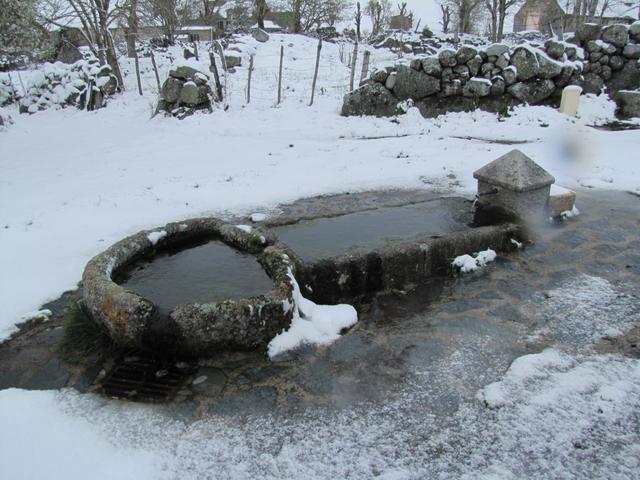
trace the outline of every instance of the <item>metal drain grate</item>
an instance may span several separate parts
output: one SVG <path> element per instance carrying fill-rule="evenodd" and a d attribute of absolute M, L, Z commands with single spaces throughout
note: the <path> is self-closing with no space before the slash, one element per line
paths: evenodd
<path fill-rule="evenodd" d="M 107 375 L 102 383 L 101 390 L 104 395 L 115 398 L 144 402 L 164 402 L 170 400 L 184 383 L 187 377 L 193 373 L 194 367 L 188 363 L 165 359 L 159 359 L 146 355 L 130 355 L 119 360 L 113 368 Z"/>

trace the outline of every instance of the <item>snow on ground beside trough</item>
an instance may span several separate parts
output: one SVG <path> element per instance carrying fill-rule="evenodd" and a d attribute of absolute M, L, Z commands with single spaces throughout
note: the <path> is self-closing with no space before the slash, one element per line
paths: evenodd
<path fill-rule="evenodd" d="M 481 390 L 476 401 L 463 404 L 455 415 L 443 420 L 424 413 L 424 397 L 419 384 L 399 393 L 401 399 L 382 404 L 357 405 L 342 410 L 316 409 L 297 415 L 282 417 L 270 414 L 236 419 L 213 415 L 191 424 L 155 407 L 112 401 L 68 391 L 55 392 L 0 391 L 0 463 L 7 478 L 40 478 L 72 480 L 86 478 L 89 471 L 92 478 L 203 479 L 395 478 L 402 479 L 433 478 L 595 478 L 636 479 L 640 456 L 640 360 L 613 356 L 573 356 L 551 349 L 517 359 L 502 380 Z"/>
<path fill-rule="evenodd" d="M 132 61 L 121 59 L 128 91 L 99 111 L 49 110 L 31 116 L 12 114 L 15 124 L 0 133 L 0 265 L 0 339 L 8 336 L 22 317 L 77 284 L 88 259 L 127 235 L 190 217 L 270 211 L 276 204 L 312 195 L 392 187 L 453 188 L 466 195 L 476 190 L 471 172 L 515 147 L 493 141 L 525 142 L 516 146 L 552 173 L 562 185 L 572 188 L 590 186 L 640 191 L 640 179 L 635 153 L 640 134 L 635 131 L 609 132 L 590 129 L 584 125 L 612 119 L 613 103 L 588 96 L 581 103 L 580 118 L 571 119 L 546 107 L 519 107 L 505 120 L 484 112 L 456 113 L 425 121 L 414 108 L 397 120 L 339 117 L 342 96 L 348 89 L 349 70 L 340 60 L 340 44 L 324 43 L 314 107 L 308 107 L 317 41 L 300 36 L 274 34 L 266 45 L 242 38 L 243 66 L 228 76 L 230 110 L 192 116 L 182 121 L 161 116 L 152 118 L 156 88 L 150 58 L 141 58 L 145 96 L 136 95 Z M 280 44 L 285 46 L 284 103 L 274 108 Z M 156 57 L 163 81 L 181 49 L 176 48 Z M 248 54 L 255 53 L 251 103 L 245 106 Z M 387 51 L 373 51 L 371 69 L 391 64 L 396 56 Z M 205 46 L 201 45 L 201 63 L 206 69 Z"/>

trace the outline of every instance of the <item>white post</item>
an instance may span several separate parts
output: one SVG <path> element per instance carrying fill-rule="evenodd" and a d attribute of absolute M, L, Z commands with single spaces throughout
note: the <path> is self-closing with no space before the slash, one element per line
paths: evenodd
<path fill-rule="evenodd" d="M 575 85 L 571 85 L 564 88 L 562 94 L 560 108 L 560 112 L 572 117 L 576 116 L 579 105 L 579 99 L 582 92 L 582 87 Z"/>

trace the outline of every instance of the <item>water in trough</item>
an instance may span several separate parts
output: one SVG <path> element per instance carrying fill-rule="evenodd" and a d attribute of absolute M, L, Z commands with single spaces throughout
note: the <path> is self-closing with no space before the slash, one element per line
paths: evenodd
<path fill-rule="evenodd" d="M 254 256 L 236 250 L 219 241 L 209 241 L 178 250 L 160 252 L 149 262 L 142 263 L 126 273 L 124 281 L 119 282 L 124 288 L 138 293 L 158 306 L 161 313 L 168 313 L 176 306 L 180 304 L 217 302 L 221 300 L 246 298 L 267 293 L 273 288 L 272 282 Z"/>

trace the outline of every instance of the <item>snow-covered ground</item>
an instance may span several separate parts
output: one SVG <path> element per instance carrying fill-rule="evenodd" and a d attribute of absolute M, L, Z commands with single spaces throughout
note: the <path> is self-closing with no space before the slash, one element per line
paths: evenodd
<path fill-rule="evenodd" d="M 273 35 L 271 41 L 262 45 L 247 37 L 238 45 L 244 52 L 244 65 L 228 78 L 230 109 L 179 120 L 159 116 L 151 118 L 157 90 L 149 58 L 142 58 L 145 96 L 136 95 L 131 63 L 124 60 L 128 91 L 100 111 L 50 110 L 30 116 L 13 114 L 15 124 L 0 133 L 0 224 L 0 339 L 10 334 L 16 321 L 77 283 L 87 260 L 114 242 L 138 230 L 189 217 L 267 210 L 277 204 L 310 195 L 388 187 L 449 186 L 448 174 L 456 175 L 462 194 L 474 191 L 473 171 L 516 146 L 554 174 L 560 185 L 600 187 L 640 191 L 640 177 L 635 155 L 639 132 L 602 132 L 584 126 L 613 119 L 614 104 L 604 98 L 583 98 L 579 119 L 570 119 L 546 107 L 519 107 L 511 117 L 499 121 L 496 115 L 480 112 L 451 114 L 431 120 L 422 119 L 414 108 L 397 120 L 339 117 L 342 96 L 348 89 L 349 69 L 340 62 L 340 44 L 324 43 L 315 106 L 308 107 L 317 41 L 304 37 Z M 285 45 L 284 101 L 275 108 L 279 46 Z M 245 106 L 248 54 L 256 54 L 251 103 Z M 158 58 L 163 79 L 170 68 L 169 56 L 179 57 L 179 47 Z M 388 65 L 395 57 L 390 52 L 375 51 L 372 65 Z M 514 146 L 490 143 L 494 141 L 530 142 Z"/>
<path fill-rule="evenodd" d="M 230 108 L 179 120 L 153 115 L 156 88 L 149 59 L 143 58 L 145 96 L 135 93 L 131 64 L 124 61 L 128 91 L 100 111 L 50 110 L 30 116 L 13 114 L 14 123 L 0 133 L 0 339 L 14 331 L 14 323 L 77 283 L 87 260 L 114 242 L 138 230 L 189 217 L 267 212 L 279 203 L 311 195 L 390 187 L 436 187 L 470 195 L 476 188 L 471 172 L 516 147 L 550 170 L 561 186 L 607 188 L 640 192 L 640 173 L 637 159 L 638 131 L 608 132 L 586 127 L 613 119 L 614 104 L 604 98 L 584 97 L 576 120 L 544 107 L 521 107 L 505 120 L 484 112 L 451 114 L 425 121 L 414 108 L 396 120 L 339 117 L 341 97 L 347 90 L 349 71 L 340 60 L 340 45 L 324 43 L 315 104 L 308 107 L 316 41 L 302 37 L 274 35 L 266 45 L 243 39 L 244 65 L 228 78 Z M 640 361 L 555 348 L 516 361 L 503 380 L 479 392 L 477 402 L 463 406 L 447 426 L 422 412 L 420 385 L 414 385 L 397 402 L 385 405 L 357 406 L 338 412 L 316 411 L 285 419 L 273 416 L 249 418 L 245 423 L 215 416 L 190 424 L 151 406 L 134 406 L 69 392 L 28 392 L 12 390 L 0 391 L 0 469 L 3 478 L 385 478 L 559 478 L 603 477 L 632 478 L 637 475 L 640 439 L 624 427 L 639 424 Z M 585 293 L 578 301 L 616 293 L 596 280 L 578 279 L 566 291 Z M 275 107 L 279 45 L 285 45 L 284 102 Z M 248 53 L 256 54 L 251 104 L 244 105 Z M 375 67 L 392 63 L 395 55 L 377 50 L 372 56 Z M 158 56 L 163 80 L 170 66 L 167 55 Z M 612 306 L 599 314 L 602 322 L 617 312 Z M 607 456 L 596 453 L 606 446 Z M 568 306 L 557 302 L 559 312 Z"/>

